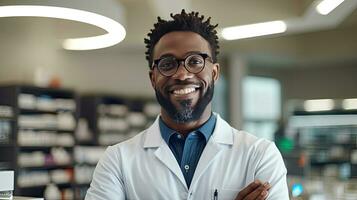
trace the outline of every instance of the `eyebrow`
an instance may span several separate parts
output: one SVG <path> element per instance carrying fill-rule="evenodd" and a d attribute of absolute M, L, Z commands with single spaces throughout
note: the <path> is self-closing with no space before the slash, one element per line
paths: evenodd
<path fill-rule="evenodd" d="M 210 56 L 208 53 L 199 51 L 191 51 L 187 52 L 184 56 L 184 58 L 188 56 L 193 54 L 197 54 L 204 53 Z M 176 56 L 171 53 L 167 53 L 162 55 L 157 59 L 160 59 L 166 57 L 173 57 L 177 58 Z"/>

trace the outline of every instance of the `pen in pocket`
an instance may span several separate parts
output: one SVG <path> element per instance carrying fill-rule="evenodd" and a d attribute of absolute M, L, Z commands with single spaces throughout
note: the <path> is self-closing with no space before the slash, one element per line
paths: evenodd
<path fill-rule="evenodd" d="M 215 188 L 213 200 L 218 200 L 218 190 L 216 189 Z"/>

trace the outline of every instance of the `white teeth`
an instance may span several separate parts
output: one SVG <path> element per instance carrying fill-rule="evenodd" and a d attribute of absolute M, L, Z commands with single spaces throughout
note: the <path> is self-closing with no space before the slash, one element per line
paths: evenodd
<path fill-rule="evenodd" d="M 174 94 L 181 95 L 187 94 L 191 93 L 195 91 L 195 88 L 182 88 L 184 89 L 174 90 L 173 92 Z"/>

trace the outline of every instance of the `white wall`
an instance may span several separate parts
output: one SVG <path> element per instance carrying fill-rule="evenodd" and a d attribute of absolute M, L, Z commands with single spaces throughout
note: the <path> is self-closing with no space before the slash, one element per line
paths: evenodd
<path fill-rule="evenodd" d="M 35 19 L 31 18 L 27 19 L 3 19 L 0 20 L 0 24 L 3 28 L 0 32 L 0 84 L 10 82 L 33 83 L 36 71 L 44 71 L 50 75 L 55 74 L 61 78 L 63 87 L 74 89 L 80 93 L 87 92 L 100 92 L 120 94 L 135 96 L 154 96 L 149 80 L 147 63 L 145 59 L 144 48 L 134 51 L 120 51 L 119 48 L 111 48 L 99 50 L 87 51 L 67 51 L 60 48 L 59 41 L 53 39 L 56 28 L 52 20 Z"/>

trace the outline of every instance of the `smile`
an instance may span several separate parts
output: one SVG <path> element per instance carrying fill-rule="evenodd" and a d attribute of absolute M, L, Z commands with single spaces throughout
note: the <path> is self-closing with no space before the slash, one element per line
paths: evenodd
<path fill-rule="evenodd" d="M 186 95 L 196 92 L 200 87 L 197 85 L 177 85 L 179 86 L 174 86 L 169 90 L 171 94 L 175 95 L 176 96 Z"/>
<path fill-rule="evenodd" d="M 175 90 L 174 89 L 173 94 L 180 95 L 188 94 L 193 92 L 197 89 L 193 88 L 185 88 L 183 89 Z"/>

